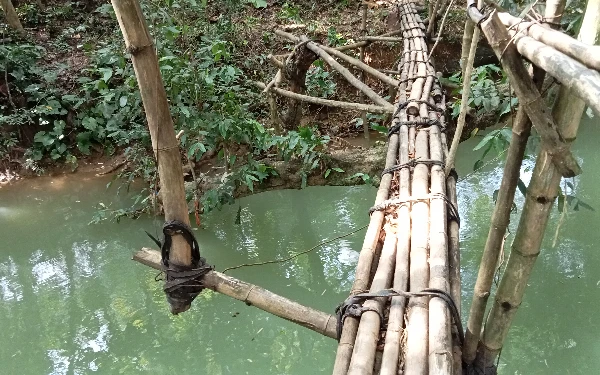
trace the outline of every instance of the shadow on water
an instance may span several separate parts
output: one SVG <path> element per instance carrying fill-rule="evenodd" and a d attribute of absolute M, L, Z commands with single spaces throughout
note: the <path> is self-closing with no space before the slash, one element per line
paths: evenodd
<path fill-rule="evenodd" d="M 115 190 L 105 191 L 108 178 L 68 177 L 27 180 L 0 190 L 0 311 L 3 317 L 3 343 L 0 347 L 0 372 L 8 374 L 164 373 L 197 374 L 330 374 L 336 347 L 334 341 L 220 295 L 205 291 L 194 303 L 191 310 L 178 316 L 170 315 L 159 283 L 154 281 L 155 272 L 129 260 L 133 251 L 152 244 L 143 231 L 158 232 L 162 222 L 151 218 L 87 226 L 97 201 L 112 202 L 117 206 L 126 204 L 128 197 L 114 197 Z M 600 199 L 594 191 L 600 182 L 596 167 L 600 162 L 595 145 L 600 136 L 598 123 L 585 122 L 574 150 L 585 172 L 575 180 L 575 195 L 597 210 L 569 212 L 560 230 L 556 247 L 551 247 L 559 216 L 554 209 L 540 258 L 502 355 L 501 374 L 588 374 L 600 367 L 600 324 L 596 318 L 596 302 L 600 297 L 600 254 L 594 248 L 600 241 L 599 221 Z M 234 265 L 274 259 L 310 248 L 320 241 L 340 235 L 368 221 L 367 211 L 374 199 L 375 189 L 368 187 L 321 187 L 302 190 L 269 192 L 241 199 L 241 225 L 234 225 L 238 205 L 205 215 L 202 229 L 195 231 L 203 254 L 219 270 Z M 364 231 L 287 263 L 234 270 L 232 275 L 319 309 L 332 312 L 350 288 Z M 487 233 L 492 207 L 492 194 L 499 184 L 503 164 L 497 161 L 458 185 L 462 227 L 463 314 L 466 320 L 480 255 Z M 473 143 L 463 143 L 457 166 L 462 176 L 470 172 L 474 162 Z M 518 212 L 511 219 L 511 233 L 516 230 Z"/>

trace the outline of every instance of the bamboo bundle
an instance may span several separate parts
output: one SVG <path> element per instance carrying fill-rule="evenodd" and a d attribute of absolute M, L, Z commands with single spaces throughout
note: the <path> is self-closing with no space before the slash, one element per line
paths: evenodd
<path fill-rule="evenodd" d="M 600 46 L 583 43 L 557 30 L 553 30 L 536 23 L 523 21 L 519 18 L 513 16 L 508 13 L 501 12 L 498 15 L 503 24 L 508 27 L 516 33 L 530 37 L 565 54 L 592 69 L 600 71 Z"/>

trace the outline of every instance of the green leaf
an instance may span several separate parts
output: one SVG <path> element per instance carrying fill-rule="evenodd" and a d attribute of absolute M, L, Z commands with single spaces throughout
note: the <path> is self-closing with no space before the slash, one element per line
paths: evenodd
<path fill-rule="evenodd" d="M 110 68 L 98 68 L 98 71 L 103 75 L 102 79 L 104 82 L 108 82 L 108 80 L 112 77 L 113 73 L 113 70 Z"/>
<path fill-rule="evenodd" d="M 483 167 L 483 159 L 482 161 L 481 159 L 476 161 L 473 167 L 473 171 L 476 171 Z"/>
<path fill-rule="evenodd" d="M 340 173 L 344 173 L 345 171 L 343 169 L 336 167 L 331 169 L 333 169 L 333 170 Z"/>
<path fill-rule="evenodd" d="M 120 107 L 125 107 L 127 104 L 128 99 L 127 96 L 121 96 L 119 102 Z"/>
<path fill-rule="evenodd" d="M 331 169 L 327 169 L 324 176 L 325 179 L 328 177 L 331 171 Z"/>

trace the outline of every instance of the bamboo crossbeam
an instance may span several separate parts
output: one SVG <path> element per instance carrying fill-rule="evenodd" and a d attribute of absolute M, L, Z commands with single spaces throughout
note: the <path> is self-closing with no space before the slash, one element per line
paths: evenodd
<path fill-rule="evenodd" d="M 212 270 L 203 277 L 202 282 L 205 287 L 253 306 L 284 319 L 300 325 L 331 338 L 335 338 L 337 323 L 335 316 L 307 307 L 255 285 L 245 282 Z M 161 261 L 161 252 L 147 248 L 142 248 L 133 255 L 133 260 L 158 270 L 162 270 Z"/>
<path fill-rule="evenodd" d="M 579 62 L 556 50 L 530 37 L 512 33 L 518 52 L 561 82 L 565 86 L 573 90 L 575 94 L 583 100 L 598 113 L 600 113 L 600 72 L 592 70 Z"/>
<path fill-rule="evenodd" d="M 403 40 L 403 38 L 393 37 L 373 36 L 366 36 L 358 38 L 360 41 L 377 42 L 390 42 L 395 43 L 404 41 Z"/>
<path fill-rule="evenodd" d="M 545 108 L 545 102 L 534 85 L 526 69 L 514 44 L 510 43 L 508 32 L 498 17 L 497 11 L 494 10 L 481 24 L 481 28 L 504 68 L 519 99 L 519 103 L 524 108 L 541 138 L 544 149 L 551 153 L 553 162 L 564 177 L 572 177 L 580 173 L 581 169 L 569 149 L 568 145 L 558 131 L 555 122 Z M 543 51 L 537 49 L 528 51 L 533 52 L 538 56 Z M 543 66 L 547 64 L 540 64 L 538 66 L 553 74 Z M 584 85 L 586 80 L 576 80 Z M 596 98 L 598 102 L 600 111 L 600 98 Z M 569 66 L 560 68 L 565 71 Z M 598 93 L 600 94 L 600 87 Z"/>
<path fill-rule="evenodd" d="M 393 106 L 389 104 L 385 107 L 358 103 L 337 101 L 314 97 L 296 93 L 275 87 L 271 87 L 269 91 L 273 92 L 279 95 L 294 99 L 300 100 L 306 102 L 319 105 L 355 110 L 368 111 L 366 112 L 375 113 L 388 114 L 393 112 Z M 265 90 L 266 88 L 265 84 L 261 82 L 253 82 L 257 87 Z"/>
<path fill-rule="evenodd" d="M 510 28 L 521 35 L 529 36 L 538 41 L 559 51 L 583 64 L 588 67 L 600 72 L 600 46 L 587 44 L 577 40 L 562 32 L 545 27 L 537 23 L 524 21 L 505 12 L 499 12 L 498 16 L 504 25 Z"/>

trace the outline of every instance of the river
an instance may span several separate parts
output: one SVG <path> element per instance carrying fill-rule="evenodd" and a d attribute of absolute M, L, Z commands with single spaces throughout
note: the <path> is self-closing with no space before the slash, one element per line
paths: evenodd
<path fill-rule="evenodd" d="M 0 373 L 5 374 L 243 374 L 330 374 L 336 350 L 334 341 L 229 298 L 207 291 L 197 298 L 189 312 L 171 316 L 155 272 L 130 260 L 134 250 L 153 244 L 143 231 L 157 233 L 162 222 L 152 218 L 88 225 L 99 201 L 118 207 L 125 206 L 131 197 L 115 195 L 115 188 L 106 189 L 109 178 L 78 175 L 27 180 L 0 188 L 0 310 L 3 320 L 0 349 Z M 596 149 L 600 133 L 599 121 L 585 120 L 573 149 L 585 172 L 575 179 L 573 194 L 596 210 L 569 211 L 560 227 L 555 247 L 552 244 L 561 214 L 554 208 L 542 250 L 500 360 L 500 374 L 591 374 L 600 369 L 600 321 L 596 316 L 600 292 L 600 255 L 595 246 L 600 243 L 600 198 L 596 192 L 600 179 L 597 173 L 600 156 Z M 241 199 L 238 204 L 204 215 L 203 228 L 195 231 L 204 257 L 219 270 L 234 265 L 283 257 L 366 224 L 376 189 L 365 187 L 321 187 L 264 193 Z M 364 230 L 287 263 L 232 270 L 231 275 L 330 313 L 349 293 Z M 462 179 L 459 183 L 463 288 L 463 321 L 466 317 L 493 206 L 492 196 L 500 181 L 502 161 L 493 161 L 476 174 L 469 174 L 478 153 L 470 151 L 477 141 L 463 142 L 457 164 Z M 519 210 L 512 217 L 511 232 L 515 233 Z M 241 205 L 241 224 L 235 225 L 237 207 Z M 525 163 L 523 175 L 527 182 L 531 161 Z M 516 205 L 520 206 L 523 200 L 519 194 Z"/>

